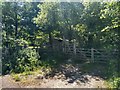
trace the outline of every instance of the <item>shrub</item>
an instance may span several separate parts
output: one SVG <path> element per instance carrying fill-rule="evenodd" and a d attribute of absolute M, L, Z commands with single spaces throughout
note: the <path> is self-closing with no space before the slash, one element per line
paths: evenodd
<path fill-rule="evenodd" d="M 20 76 L 16 74 L 17 75 L 12 75 L 13 79 L 16 81 L 20 81 L 21 80 Z"/>
<path fill-rule="evenodd" d="M 112 88 L 119 88 L 120 90 L 120 78 L 116 77 L 112 78 L 109 80 L 109 87 Z"/>
<path fill-rule="evenodd" d="M 108 75 L 109 78 L 114 77 L 118 76 L 117 75 L 117 64 L 116 60 L 111 60 L 109 61 L 108 70 L 107 71 L 109 72 L 107 72 L 109 76 Z"/>
<path fill-rule="evenodd" d="M 112 88 L 120 88 L 120 77 L 118 77 L 117 67 L 117 63 L 118 64 L 116 60 L 110 60 L 110 62 L 108 66 L 108 71 L 107 69 L 108 73 L 107 76 L 108 74 L 108 79 L 109 87 Z"/>
<path fill-rule="evenodd" d="M 25 71 L 29 71 L 33 70 L 39 66 L 40 62 L 40 59 L 39 61 L 40 57 L 38 53 L 37 53 L 35 49 L 27 48 L 22 49 L 20 48 L 10 48 L 6 51 L 8 52 L 3 52 L 2 65 L 2 74 L 7 74 L 11 72 L 20 73 L 24 72 Z"/>
<path fill-rule="evenodd" d="M 12 71 L 18 73 L 26 71 L 30 71 L 35 69 L 35 68 L 39 66 L 40 62 L 39 58 L 40 58 L 38 53 L 37 53 L 35 49 L 26 48 L 21 50 L 18 52 L 18 55 L 16 55 L 16 62 L 14 67 Z"/>

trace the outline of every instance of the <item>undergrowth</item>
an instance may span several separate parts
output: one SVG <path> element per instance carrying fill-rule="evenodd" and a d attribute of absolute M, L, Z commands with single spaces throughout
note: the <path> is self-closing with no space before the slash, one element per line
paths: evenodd
<path fill-rule="evenodd" d="M 108 73 L 107 71 L 108 79 L 107 80 L 109 88 L 116 89 L 120 89 L 120 77 L 118 77 L 117 66 L 118 62 L 117 64 L 116 60 L 110 60 L 109 64 L 108 65 L 108 71 L 107 69 Z"/>

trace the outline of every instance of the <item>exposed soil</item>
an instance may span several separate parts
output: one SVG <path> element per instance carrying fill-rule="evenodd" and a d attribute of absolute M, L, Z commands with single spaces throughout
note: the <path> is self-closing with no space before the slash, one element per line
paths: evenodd
<path fill-rule="evenodd" d="M 106 88 L 107 86 L 105 84 L 105 80 L 99 76 L 97 76 L 95 72 L 94 74 L 83 72 L 80 66 L 81 65 L 73 65 L 69 64 L 65 64 L 63 65 L 62 65 L 58 68 L 54 70 L 52 70 L 54 71 L 48 74 L 45 75 L 47 76 L 36 75 L 38 76 L 29 75 L 27 79 L 28 80 L 17 82 L 15 82 L 10 75 L 6 75 L 2 77 L 2 88 Z M 1 80 L 1 76 L 0 78 Z"/>
<path fill-rule="evenodd" d="M 11 76 L 10 75 L 6 75 L 4 76 L 0 76 L 1 83 L 1 87 L 0 88 L 20 88 L 19 84 L 13 80 Z"/>

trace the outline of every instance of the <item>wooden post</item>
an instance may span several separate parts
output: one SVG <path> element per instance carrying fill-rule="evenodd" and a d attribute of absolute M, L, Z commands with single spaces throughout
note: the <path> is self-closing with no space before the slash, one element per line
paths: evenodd
<path fill-rule="evenodd" d="M 66 49 L 65 42 L 65 37 L 63 37 L 63 52 L 65 52 L 65 47 Z"/>
<path fill-rule="evenodd" d="M 93 63 L 94 61 L 94 50 L 95 49 L 91 48 L 91 59 Z"/>
<path fill-rule="evenodd" d="M 74 50 L 74 55 L 76 55 L 76 42 L 74 38 L 73 48 Z"/>

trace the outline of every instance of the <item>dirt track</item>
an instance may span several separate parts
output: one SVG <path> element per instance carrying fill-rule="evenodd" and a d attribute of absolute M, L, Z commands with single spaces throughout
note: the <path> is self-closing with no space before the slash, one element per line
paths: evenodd
<path fill-rule="evenodd" d="M 20 88 L 19 84 L 17 83 L 13 80 L 12 81 L 12 77 L 10 75 L 6 75 L 4 76 L 0 76 L 1 83 L 1 87 L 0 88 Z"/>
<path fill-rule="evenodd" d="M 13 80 L 12 79 L 8 74 L 6 77 L 5 75 L 2 79 L 2 88 L 22 88 L 20 87 L 25 88 L 106 88 L 106 86 L 104 84 L 104 80 L 100 79 L 102 78 L 94 77 L 86 75 L 87 78 L 89 78 L 89 81 L 85 83 L 77 81 L 72 83 L 68 83 L 68 80 L 57 79 L 55 78 L 49 79 L 45 79 L 38 81 L 40 80 L 33 81 L 35 82 L 30 82 L 27 84 L 20 83 L 16 82 Z"/>
<path fill-rule="evenodd" d="M 53 76 L 48 75 L 48 77 L 45 77 L 41 79 L 39 78 L 36 79 L 34 75 L 29 75 L 29 78 L 23 82 L 15 82 L 10 75 L 6 75 L 2 77 L 0 77 L 0 80 L 2 80 L 2 87 L 0 88 L 106 88 L 105 81 L 105 80 L 98 76 L 90 74 L 91 73 L 83 73 L 81 69 L 81 68 L 76 65 L 75 66 L 71 65 L 66 65 L 68 66 L 62 65 L 58 71 L 51 74 Z"/>

